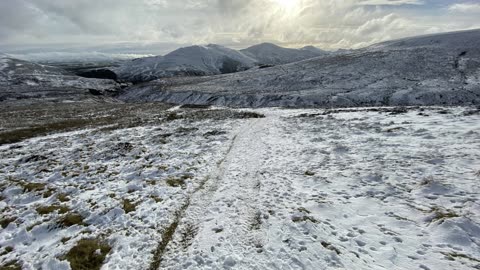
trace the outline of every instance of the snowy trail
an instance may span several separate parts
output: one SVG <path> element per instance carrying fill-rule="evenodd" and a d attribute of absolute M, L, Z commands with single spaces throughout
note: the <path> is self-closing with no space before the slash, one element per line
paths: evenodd
<path fill-rule="evenodd" d="M 224 160 L 219 163 L 218 169 L 211 174 L 202 189 L 191 198 L 191 202 L 187 210 L 174 240 L 165 255 L 165 262 L 160 269 L 169 268 L 177 268 L 188 258 L 194 258 L 195 254 L 189 252 L 207 251 L 225 254 L 226 265 L 234 263 L 234 259 L 227 254 L 249 254 L 258 247 L 261 240 L 252 229 L 256 229 L 260 224 L 257 198 L 259 191 L 262 176 L 260 172 L 261 163 L 265 155 L 264 130 L 270 119 L 256 119 L 248 121 L 244 126 L 240 127 Z M 212 233 L 219 237 L 220 242 L 212 238 Z"/>
<path fill-rule="evenodd" d="M 477 117 L 467 118 L 456 115 L 432 115 L 420 118 L 415 111 L 393 117 L 385 114 L 348 112 L 327 116 L 314 115 L 300 118 L 302 111 L 263 110 L 267 118 L 250 121 L 238 130 L 228 154 L 202 190 L 193 197 L 174 239 L 167 249 L 160 269 L 441 269 L 470 269 L 479 265 L 480 232 L 478 206 L 479 190 L 475 185 L 480 153 L 471 146 L 479 145 Z"/>

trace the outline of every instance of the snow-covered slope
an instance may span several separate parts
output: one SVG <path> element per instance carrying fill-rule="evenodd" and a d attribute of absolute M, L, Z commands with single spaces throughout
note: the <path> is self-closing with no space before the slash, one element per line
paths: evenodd
<path fill-rule="evenodd" d="M 252 68 L 255 64 L 256 60 L 249 57 L 235 50 L 217 45 L 212 44 L 205 46 L 194 46 L 178 49 L 164 56 L 149 57 L 134 60 L 124 64 L 115 70 L 121 79 L 131 81 L 149 81 L 161 78 L 179 76 L 187 76 L 191 75 L 198 76 L 211 75 L 236 72 Z"/>
<path fill-rule="evenodd" d="M 308 46 L 301 49 L 284 48 L 271 43 L 264 43 L 257 45 L 241 50 L 241 52 L 248 56 L 257 60 L 261 64 L 273 65 L 277 65 L 291 63 L 307 59 L 312 58 L 326 54 L 326 52 L 312 46 Z"/>
<path fill-rule="evenodd" d="M 117 91 L 121 86 L 112 80 L 89 79 L 76 76 L 62 69 L 45 65 L 38 64 L 13 58 L 2 54 L 0 57 L 0 100 L 26 98 L 46 96 L 62 96 L 67 99 L 72 98 L 81 93 L 88 93 L 92 91 L 97 94 L 101 94 L 104 91 Z"/>
<path fill-rule="evenodd" d="M 320 55 L 325 55 L 330 53 L 327 51 L 325 51 L 321 49 L 314 46 L 305 46 L 305 47 L 298 49 L 302 51 L 307 51 Z"/>
<path fill-rule="evenodd" d="M 180 103 L 211 104 L 237 106 L 287 106 L 304 107 L 407 105 L 441 105 L 480 104 L 480 30 L 441 34 L 433 36 L 414 38 L 382 44 L 345 54 L 326 56 L 260 70 L 251 70 L 241 73 L 193 79 L 177 78 L 134 87 L 123 92 L 120 98 L 129 101 L 153 100 Z M 433 39 L 435 46 L 428 45 Z"/>
<path fill-rule="evenodd" d="M 411 37 L 395 40 L 385 42 L 373 45 L 369 49 L 377 50 L 400 49 L 424 47 L 457 50 L 461 50 L 470 48 L 477 48 L 480 40 L 480 30 L 470 30 L 446 33 L 442 34 L 434 34 L 415 37 Z"/>
<path fill-rule="evenodd" d="M 95 126 L 80 130 L 37 137 L 17 143 L 0 145 L 0 269 L 167 269 L 171 270 L 258 269 L 437 270 L 477 270 L 480 259 L 480 151 L 480 115 L 469 108 L 424 108 L 410 109 L 386 108 L 337 110 L 303 109 L 292 110 L 266 109 L 250 111 L 266 117 L 245 119 L 240 111 L 175 109 L 163 110 L 157 105 L 121 105 L 115 108 L 96 106 L 97 110 L 61 106 L 78 115 L 99 120 L 110 115 L 122 115 L 121 121 L 107 128 Z M 40 113 L 55 118 L 69 117 L 69 113 L 54 113 L 43 108 L 39 110 L 18 110 L 15 115 Z M 84 261 L 99 266 L 80 268 L 77 264 Z M 78 249 L 93 256 L 77 259 Z M 11 113 L 0 106 L 0 118 Z M 90 245 L 80 244 L 88 238 Z M 77 267 L 73 268 L 73 254 Z"/>

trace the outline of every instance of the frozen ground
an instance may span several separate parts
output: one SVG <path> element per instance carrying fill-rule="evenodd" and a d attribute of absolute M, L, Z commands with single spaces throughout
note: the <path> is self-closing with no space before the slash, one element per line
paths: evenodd
<path fill-rule="evenodd" d="M 256 111 L 266 118 L 245 118 L 257 116 L 228 110 L 215 110 L 166 108 L 153 114 L 143 111 L 135 115 L 152 120 L 129 127 L 102 126 L 28 139 L 22 142 L 0 146 L 0 174 L 2 226 L 0 233 L 0 264 L 22 265 L 24 269 L 70 269 L 65 256 L 82 238 L 104 239 L 111 249 L 106 256 L 102 269 L 421 269 L 480 269 L 480 186 L 480 112 L 473 108 L 354 109 L 341 111 L 264 109 Z M 49 212 L 41 206 L 55 206 Z M 75 214 L 79 219 L 66 219 Z"/>

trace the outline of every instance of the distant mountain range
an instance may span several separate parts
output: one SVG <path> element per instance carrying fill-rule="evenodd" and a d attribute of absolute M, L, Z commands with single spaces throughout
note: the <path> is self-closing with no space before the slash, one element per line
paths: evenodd
<path fill-rule="evenodd" d="M 349 107 L 372 106 L 441 105 L 463 105 L 480 104 L 480 30 L 465 31 L 408 38 L 380 43 L 358 50 L 327 53 L 316 48 L 288 49 L 265 43 L 239 51 L 216 45 L 184 47 L 164 56 L 142 58 L 127 62 L 114 70 L 116 75 L 107 70 L 85 73 L 86 77 L 100 76 L 107 79 L 94 79 L 81 77 L 63 69 L 20 60 L 0 54 L 0 101 L 36 98 L 67 100 L 89 99 L 93 96 L 131 102 L 164 102 L 180 104 L 193 104 L 244 107 Z M 115 79 L 144 83 L 133 85 L 119 83 Z"/>
<path fill-rule="evenodd" d="M 480 30 L 466 31 L 408 38 L 377 44 L 364 49 L 339 53 L 259 70 L 249 70 L 241 73 L 197 78 L 177 78 L 131 87 L 122 92 L 120 99 L 127 101 L 157 101 L 184 104 L 208 104 L 244 107 L 282 106 L 297 107 L 340 107 L 418 105 L 453 105 L 480 104 Z"/>
<path fill-rule="evenodd" d="M 312 46 L 310 46 L 299 49 L 284 48 L 271 43 L 263 43 L 239 51 L 252 58 L 256 59 L 257 63 L 267 65 L 279 65 L 296 62 L 303 60 L 320 56 L 328 54 L 328 52 L 322 50 Z"/>
<path fill-rule="evenodd" d="M 247 70 L 256 66 L 268 66 L 285 64 L 303 60 L 327 54 L 328 53 L 312 46 L 307 47 L 300 49 L 293 49 L 283 48 L 273 44 L 268 43 L 264 43 L 238 51 L 221 46 L 212 44 L 205 46 L 193 46 L 178 49 L 164 56 L 160 56 L 143 58 L 127 62 L 119 67 L 114 69 L 120 79 L 127 81 L 138 82 L 152 81 L 156 79 L 183 76 L 200 76 L 224 74 Z"/>

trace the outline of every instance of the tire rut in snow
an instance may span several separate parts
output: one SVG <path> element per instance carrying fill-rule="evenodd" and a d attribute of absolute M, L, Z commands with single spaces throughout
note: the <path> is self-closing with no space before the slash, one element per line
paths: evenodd
<path fill-rule="evenodd" d="M 211 252 L 222 258 L 222 253 L 235 254 L 241 254 L 262 248 L 265 237 L 263 228 L 262 213 L 259 208 L 258 197 L 264 177 L 261 172 L 265 152 L 264 131 L 270 119 L 256 119 L 247 123 L 240 129 L 227 154 L 201 190 L 190 197 L 191 203 L 184 213 L 174 236 L 163 254 L 163 261 L 160 266 L 163 269 L 178 269 L 185 260 L 194 258 L 198 252 Z M 223 246 L 218 246 L 211 241 L 220 237 Z"/>
<path fill-rule="evenodd" d="M 222 171 L 222 166 L 225 161 L 229 155 L 234 145 L 237 138 L 236 134 L 232 139 L 231 145 L 229 147 L 223 159 L 220 160 L 217 164 L 217 169 L 211 174 L 204 179 L 200 184 L 191 194 L 187 199 L 184 205 L 175 213 L 175 217 L 173 222 L 161 233 L 161 240 L 153 254 L 153 259 L 148 269 L 151 270 L 155 270 L 159 269 L 162 263 L 167 247 L 171 244 L 178 232 L 181 227 L 186 228 L 183 232 L 179 232 L 184 235 L 183 240 L 187 236 L 192 239 L 195 237 L 190 232 L 196 233 L 194 229 L 192 230 L 192 226 L 189 222 L 185 227 L 182 221 L 188 208 L 190 207 L 191 201 L 192 196 L 202 191 L 205 187 L 208 182 L 212 179 L 216 182 L 221 174 L 219 171 Z M 184 243 L 182 246 L 185 248 L 189 247 Z"/>

